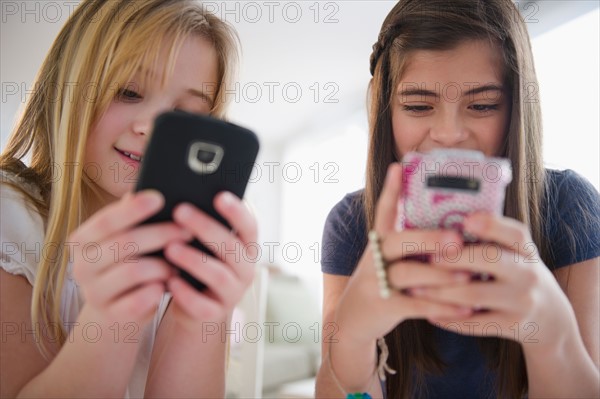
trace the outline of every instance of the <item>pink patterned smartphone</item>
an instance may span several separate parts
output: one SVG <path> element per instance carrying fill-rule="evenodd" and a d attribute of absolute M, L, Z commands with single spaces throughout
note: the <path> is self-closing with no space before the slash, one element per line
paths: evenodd
<path fill-rule="evenodd" d="M 465 216 L 475 211 L 486 211 L 502 216 L 503 212 L 506 187 L 512 181 L 512 170 L 509 160 L 503 158 L 487 157 L 481 152 L 470 150 L 440 149 L 425 153 L 410 152 L 404 155 L 402 162 L 403 167 L 402 195 L 399 205 L 398 229 L 410 228 L 421 229 L 437 228 L 446 229 L 455 229 L 463 233 L 463 223 Z M 474 242 L 476 238 L 465 235 L 465 241 Z"/>

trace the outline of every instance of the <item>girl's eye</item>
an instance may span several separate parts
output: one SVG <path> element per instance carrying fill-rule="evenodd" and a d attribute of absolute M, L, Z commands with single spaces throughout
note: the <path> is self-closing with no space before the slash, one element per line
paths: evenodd
<path fill-rule="evenodd" d="M 475 111 L 482 112 L 486 112 L 499 109 L 498 108 L 498 104 L 476 104 L 471 106 Z"/>
<path fill-rule="evenodd" d="M 425 112 L 431 110 L 432 108 L 431 106 L 423 105 L 404 105 L 403 108 L 405 111 L 417 113 Z"/>
<path fill-rule="evenodd" d="M 122 89 L 119 93 L 119 98 L 124 100 L 126 101 L 130 101 L 140 99 L 142 98 L 140 94 L 132 90 L 128 89 Z"/>

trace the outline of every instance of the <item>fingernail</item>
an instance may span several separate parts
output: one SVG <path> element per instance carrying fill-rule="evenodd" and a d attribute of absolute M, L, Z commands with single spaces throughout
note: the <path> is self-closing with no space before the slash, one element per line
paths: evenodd
<path fill-rule="evenodd" d="M 471 308 L 467 307 L 459 307 L 458 312 L 463 315 L 467 315 L 471 314 L 473 310 Z"/>
<path fill-rule="evenodd" d="M 222 204 L 225 206 L 230 206 L 234 204 L 235 200 L 236 197 L 231 193 L 229 192 L 223 192 L 221 195 L 220 201 L 222 201 Z"/>
<path fill-rule="evenodd" d="M 445 231 L 442 236 L 442 240 L 444 244 L 459 243 L 460 239 L 457 233 L 450 231 Z"/>
<path fill-rule="evenodd" d="M 454 280 L 458 282 L 467 282 L 471 280 L 471 276 L 470 273 L 464 272 L 456 272 L 454 273 L 453 274 Z"/>
<path fill-rule="evenodd" d="M 176 210 L 177 216 L 182 219 L 186 219 L 190 217 L 191 217 L 193 211 L 191 206 L 188 204 L 183 204 L 179 205 Z"/>
<path fill-rule="evenodd" d="M 175 242 L 170 244 L 166 247 L 167 252 L 172 256 L 177 257 L 181 252 L 182 245 L 178 243 Z"/>
<path fill-rule="evenodd" d="M 473 215 L 471 216 L 465 220 L 464 225 L 465 230 L 469 232 L 477 232 L 481 230 L 483 228 L 484 222 L 479 215 Z"/>
<path fill-rule="evenodd" d="M 163 204 L 164 200 L 163 196 L 159 191 L 155 190 L 145 190 L 141 195 L 143 204 L 149 207 L 155 208 L 160 206 Z"/>
<path fill-rule="evenodd" d="M 192 240 L 194 237 L 192 233 L 187 230 L 183 229 L 181 232 L 183 240 L 188 241 Z"/>

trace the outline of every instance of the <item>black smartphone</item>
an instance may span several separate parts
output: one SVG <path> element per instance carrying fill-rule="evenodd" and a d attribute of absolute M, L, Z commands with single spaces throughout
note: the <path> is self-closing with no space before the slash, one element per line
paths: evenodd
<path fill-rule="evenodd" d="M 136 191 L 147 189 L 155 189 L 161 192 L 165 198 L 165 206 L 160 212 L 143 222 L 143 224 L 161 222 L 172 220 L 173 209 L 180 203 L 185 202 L 193 204 L 224 225 L 230 227 L 228 223 L 213 207 L 214 198 L 219 192 L 228 191 L 242 199 L 260 147 L 257 136 L 250 130 L 209 116 L 176 111 L 160 114 L 155 121 L 154 128 L 143 158 L 137 184 Z M 179 272 L 182 278 L 199 291 L 204 290 L 206 286 L 185 271 L 173 265 Z M 208 254 L 213 254 L 209 247 L 194 239 L 191 245 Z M 163 251 L 159 251 L 148 255 L 164 257 Z"/>

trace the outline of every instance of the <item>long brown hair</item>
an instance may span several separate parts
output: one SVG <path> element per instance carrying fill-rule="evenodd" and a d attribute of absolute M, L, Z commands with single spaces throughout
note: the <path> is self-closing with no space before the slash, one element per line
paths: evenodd
<path fill-rule="evenodd" d="M 46 230 L 44 247 L 54 252 L 45 251 L 38 268 L 33 289 L 32 310 L 33 326 L 59 326 L 57 341 L 62 345 L 66 337 L 60 314 L 60 305 L 68 258 L 66 237 L 87 218 L 86 200 L 98 194 L 97 184 L 83 171 L 85 149 L 88 133 L 116 95 L 125 87 L 138 69 L 155 65 L 162 50 L 168 50 L 168 59 L 162 72 L 163 85 L 171 72 L 180 45 L 191 35 L 197 35 L 209 41 L 215 48 L 218 60 L 217 87 L 213 88 L 215 96 L 212 115 L 223 118 L 227 107 L 226 88 L 233 80 L 238 57 L 239 41 L 233 28 L 204 9 L 199 2 L 191 0 L 113 0 L 107 1 L 85 0 L 78 7 L 57 36 L 36 78 L 35 90 L 28 103 L 0 158 L 0 168 L 36 185 L 41 190 L 41 198 L 34 197 L 17 185 L 11 185 L 21 191 L 43 217 Z M 48 352 L 43 340 L 35 340 L 42 343 L 41 350 L 46 356 Z M 27 168 L 23 160 L 29 153 L 32 159 Z"/>
<path fill-rule="evenodd" d="M 549 265 L 547 245 L 544 241 L 541 214 L 545 193 L 545 175 L 541 152 L 542 131 L 540 102 L 531 96 L 537 85 L 532 53 L 526 27 L 517 9 L 511 0 L 401 0 L 386 17 L 371 56 L 371 72 L 373 76 L 369 88 L 369 129 L 370 139 L 367 166 L 366 186 L 363 198 L 368 230 L 374 225 L 375 205 L 380 194 L 388 165 L 396 160 L 391 120 L 391 102 L 407 59 L 414 50 L 449 50 L 468 40 L 486 40 L 503 54 L 505 86 L 510 89 L 511 105 L 510 124 L 499 155 L 510 159 L 513 169 L 513 180 L 507 190 L 504 214 L 525 223 L 529 228 L 543 260 Z M 433 337 L 433 326 L 422 320 L 409 320 L 400 324 L 385 337 L 390 349 L 390 366 L 399 372 L 395 375 L 389 375 L 386 384 L 388 397 L 403 398 L 424 393 L 423 381 L 426 373 L 438 373 L 443 371 L 444 365 L 435 348 Z M 490 366 L 497 374 L 496 393 L 498 397 L 522 397 L 527 391 L 527 377 L 521 346 L 516 342 L 499 338 L 477 338 Z"/>

